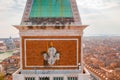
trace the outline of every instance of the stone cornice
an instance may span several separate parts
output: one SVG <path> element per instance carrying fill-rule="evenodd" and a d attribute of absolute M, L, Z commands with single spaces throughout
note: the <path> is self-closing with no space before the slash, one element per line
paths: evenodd
<path fill-rule="evenodd" d="M 31 26 L 34 28 L 30 29 L 29 30 L 28 26 L 23 26 L 18 25 L 14 26 L 20 31 L 20 36 L 81 36 L 83 34 L 83 30 L 87 27 L 87 25 L 75 26 L 71 27 L 68 29 L 69 28 L 61 29 L 56 29 L 52 28 L 40 29 L 36 28 L 36 26 Z M 38 25 L 37 27 L 39 27 Z"/>
<path fill-rule="evenodd" d="M 21 31 L 20 34 L 22 36 L 77 36 L 82 35 L 83 31 L 81 30 L 82 31 L 78 30 L 29 30 L 25 31 Z"/>

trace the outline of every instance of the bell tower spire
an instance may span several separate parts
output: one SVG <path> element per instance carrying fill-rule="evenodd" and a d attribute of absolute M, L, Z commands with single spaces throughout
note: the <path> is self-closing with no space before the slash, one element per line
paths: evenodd
<path fill-rule="evenodd" d="M 89 80 L 89 75 L 87 71 L 84 75 L 83 72 L 83 53 L 82 42 L 83 30 L 88 26 L 82 24 L 80 16 L 78 10 L 76 2 L 76 0 L 27 0 L 26 6 L 25 9 L 22 20 L 20 25 L 13 25 L 19 30 L 20 34 L 20 45 L 21 43 L 20 50 L 20 64 L 21 66 L 19 72 L 14 74 L 13 76 L 13 80 Z"/>
<path fill-rule="evenodd" d="M 45 25 L 47 24 L 56 26 L 57 25 L 62 26 L 66 24 L 66 25 L 68 24 L 73 25 L 80 24 L 78 25 L 82 24 L 81 21 L 79 14 L 78 8 L 77 7 L 76 0 L 27 0 L 26 6 L 25 9 L 21 23 L 21 25 L 40 25 L 44 24 Z"/>

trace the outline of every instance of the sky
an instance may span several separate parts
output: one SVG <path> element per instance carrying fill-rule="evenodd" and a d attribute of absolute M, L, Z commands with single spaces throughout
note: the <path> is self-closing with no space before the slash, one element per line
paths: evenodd
<path fill-rule="evenodd" d="M 82 24 L 89 25 L 84 31 L 84 36 L 99 35 L 120 35 L 120 0 L 76 0 L 77 2 L 78 7 L 82 22 Z M 0 32 L 0 38 L 7 38 L 11 36 L 14 37 L 19 37 L 19 31 L 11 25 L 19 25 L 21 21 L 23 15 L 24 9 L 26 2 L 26 0 L 0 0 Z"/>

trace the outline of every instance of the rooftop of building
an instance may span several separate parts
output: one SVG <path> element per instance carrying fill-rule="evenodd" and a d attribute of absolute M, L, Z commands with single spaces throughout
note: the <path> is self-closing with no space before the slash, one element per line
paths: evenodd
<path fill-rule="evenodd" d="M 31 18 L 63 18 L 61 17 L 65 18 L 69 18 L 73 17 L 72 11 L 71 7 L 70 0 L 33 0 L 32 8 L 29 16 Z"/>
<path fill-rule="evenodd" d="M 65 26 L 67 23 L 68 25 L 75 24 L 79 24 L 77 23 L 81 24 L 81 21 L 79 20 L 80 18 L 79 19 L 79 14 L 75 5 L 75 4 L 74 0 L 71 4 L 71 0 L 28 0 L 26 6 L 25 10 L 21 24 L 22 25 L 40 25 L 45 26 L 49 25 L 56 26 Z M 78 17 L 75 17 L 76 16 Z"/>

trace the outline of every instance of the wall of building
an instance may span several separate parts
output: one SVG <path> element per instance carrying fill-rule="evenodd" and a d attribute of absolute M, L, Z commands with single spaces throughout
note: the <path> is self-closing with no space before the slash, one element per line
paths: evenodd
<path fill-rule="evenodd" d="M 74 73 L 72 74 L 13 74 L 13 80 L 25 80 L 25 78 L 35 78 L 35 80 L 39 80 L 39 78 L 44 78 L 42 77 L 46 78 L 45 77 L 49 78 L 49 80 L 54 80 L 54 77 L 61 77 L 65 80 L 70 80 L 67 78 L 71 77 L 70 78 L 76 77 L 78 79 L 71 79 L 74 80 L 89 80 L 90 78 L 90 74 L 88 73 L 82 74 L 78 73 Z"/>
<path fill-rule="evenodd" d="M 3 68 L 1 64 L 0 65 L 0 72 L 4 71 L 3 70 Z"/>
<path fill-rule="evenodd" d="M 22 39 L 22 65 L 23 69 L 36 69 L 34 68 L 41 69 L 77 69 L 78 67 L 78 63 L 82 62 L 81 61 L 81 57 L 80 55 L 81 49 L 80 44 L 81 46 L 81 37 L 79 36 L 53 36 L 55 37 L 51 36 L 42 36 L 44 37 L 36 36 L 23 36 Z M 51 42 L 52 42 L 53 47 L 55 47 L 58 53 L 59 51 L 60 55 L 60 60 L 56 61 L 55 60 L 55 64 L 51 66 L 50 65 L 45 63 L 43 56 L 43 53 L 47 52 L 47 51 L 50 46 Z"/>

